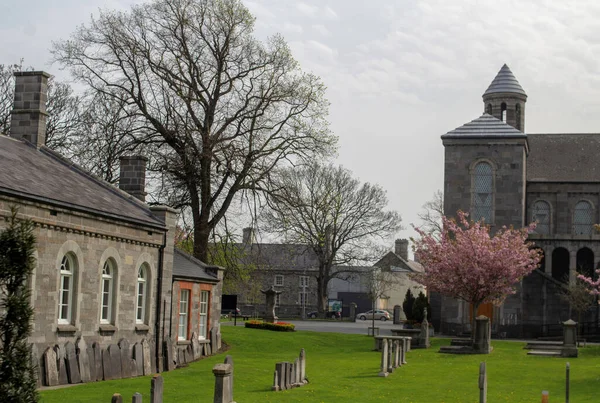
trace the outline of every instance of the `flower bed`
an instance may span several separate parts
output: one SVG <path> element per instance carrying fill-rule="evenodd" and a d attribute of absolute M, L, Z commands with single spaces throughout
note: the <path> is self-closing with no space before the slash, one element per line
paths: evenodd
<path fill-rule="evenodd" d="M 295 331 L 295 327 L 293 324 L 284 322 L 272 323 L 253 320 L 245 321 L 245 327 L 250 328 L 263 329 L 277 331 L 286 331 L 290 332 Z"/>

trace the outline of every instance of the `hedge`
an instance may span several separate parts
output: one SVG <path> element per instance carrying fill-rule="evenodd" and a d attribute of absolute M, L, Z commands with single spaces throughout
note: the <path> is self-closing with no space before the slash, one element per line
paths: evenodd
<path fill-rule="evenodd" d="M 253 320 L 245 321 L 245 327 L 250 328 L 263 329 L 267 330 L 292 332 L 295 331 L 295 327 L 293 324 L 284 322 L 272 323 Z"/>

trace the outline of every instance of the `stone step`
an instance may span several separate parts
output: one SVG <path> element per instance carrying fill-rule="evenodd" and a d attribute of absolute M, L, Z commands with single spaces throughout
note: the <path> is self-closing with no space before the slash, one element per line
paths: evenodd
<path fill-rule="evenodd" d="M 562 343 L 550 344 L 543 344 L 539 343 L 535 342 L 537 343 L 528 343 L 524 348 L 524 349 L 533 350 L 558 350 L 562 349 L 563 345 Z"/>
<path fill-rule="evenodd" d="M 556 357 L 560 357 L 562 352 L 558 351 L 540 350 L 532 350 L 527 353 L 527 355 L 540 356 Z"/>

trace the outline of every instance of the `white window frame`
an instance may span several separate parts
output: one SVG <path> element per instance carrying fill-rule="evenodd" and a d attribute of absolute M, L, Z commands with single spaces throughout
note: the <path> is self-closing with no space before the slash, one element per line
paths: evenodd
<path fill-rule="evenodd" d="M 274 286 L 276 286 L 280 287 L 284 285 L 284 276 L 282 275 L 275 275 L 274 280 Z"/>
<path fill-rule="evenodd" d="M 75 266 L 73 258 L 70 254 L 65 254 L 63 258 L 59 269 L 60 273 L 58 313 L 58 324 L 71 324 L 72 319 L 73 297 L 75 289 L 74 285 L 75 279 Z M 63 315 L 63 310 L 66 306 L 66 315 Z M 65 281 L 69 284 L 65 288 Z M 66 293 L 66 299 L 65 296 L 65 291 Z"/>
<path fill-rule="evenodd" d="M 210 291 L 200 291 L 200 309 L 199 328 L 198 339 L 203 340 L 207 338 L 208 320 L 208 316 L 210 296 Z"/>
<path fill-rule="evenodd" d="M 309 284 L 309 281 L 310 277 L 308 276 L 299 276 L 299 287 L 303 288 L 304 287 L 308 288 Z"/>
<path fill-rule="evenodd" d="M 181 289 L 180 292 L 179 304 L 178 321 L 178 340 L 188 340 L 189 321 L 190 291 L 189 289 Z"/>
<path fill-rule="evenodd" d="M 142 324 L 146 323 L 146 309 L 147 301 L 148 279 L 148 269 L 145 264 L 142 264 L 138 270 L 137 284 L 136 291 L 136 324 Z"/>
<path fill-rule="evenodd" d="M 109 258 L 104 262 L 101 278 L 101 291 L 100 298 L 101 296 L 100 311 L 100 323 L 104 324 L 108 324 L 112 323 L 113 315 L 114 284 L 116 271 L 115 265 Z"/>
<path fill-rule="evenodd" d="M 299 291 L 299 297 L 298 302 L 300 306 L 307 306 L 308 304 L 307 302 L 308 292 L 301 291 L 300 293 Z"/>

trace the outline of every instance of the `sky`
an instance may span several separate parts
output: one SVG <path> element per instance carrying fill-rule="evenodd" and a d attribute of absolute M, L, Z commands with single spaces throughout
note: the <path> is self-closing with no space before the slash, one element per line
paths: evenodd
<path fill-rule="evenodd" d="M 387 192 L 390 208 L 401 213 L 405 229 L 398 234 L 399 239 L 415 236 L 410 224 L 419 225 L 418 214 L 423 204 L 432 198 L 435 191 L 443 188 L 443 149 L 441 135 L 478 117 L 483 113 L 482 95 L 504 63 L 508 65 L 528 95 L 525 111 L 525 131 L 533 133 L 568 132 L 600 132 L 600 2 L 583 0 L 571 1 L 546 1 L 430 0 L 418 1 L 396 0 L 302 0 L 254 0 L 243 2 L 256 17 L 255 35 L 263 41 L 277 32 L 283 35 L 304 70 L 319 75 L 327 86 L 327 97 L 331 104 L 329 118 L 333 132 L 339 137 L 339 149 L 336 161 L 352 171 L 362 181 L 380 184 Z M 69 74 L 50 62 L 52 41 L 67 38 L 78 25 L 87 23 L 98 9 L 128 9 L 135 0 L 36 0 L 22 1 L 0 0 L 0 63 L 14 63 L 23 58 L 25 65 L 47 71 L 64 81 Z"/>

